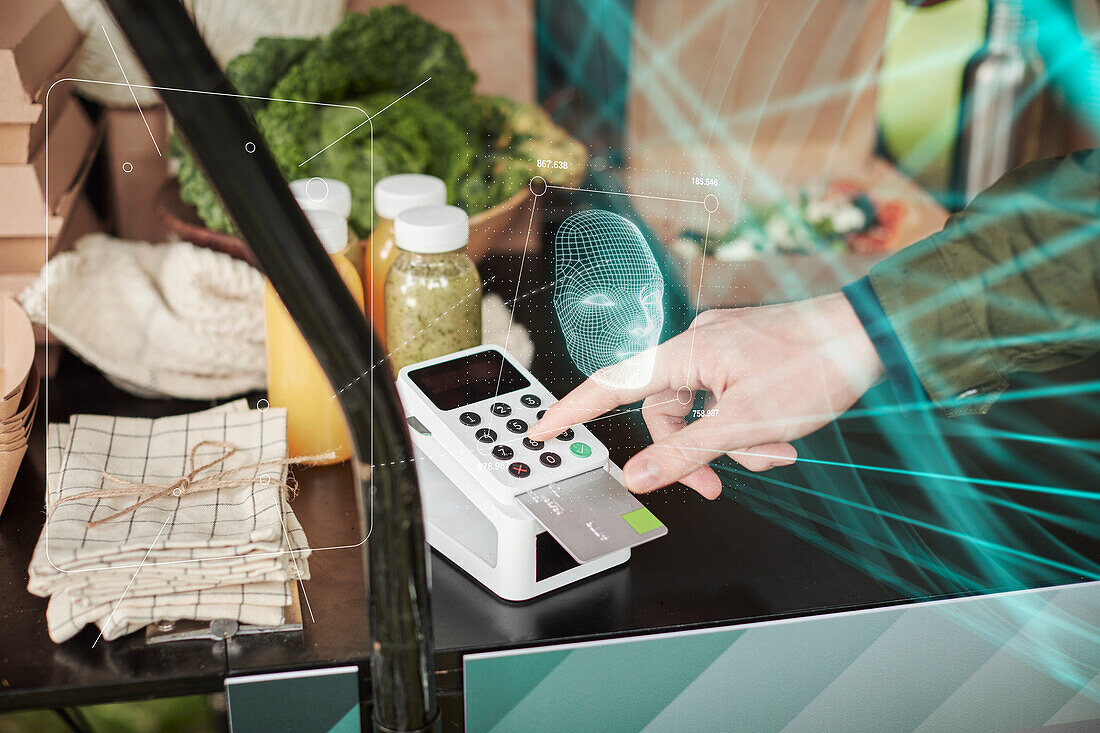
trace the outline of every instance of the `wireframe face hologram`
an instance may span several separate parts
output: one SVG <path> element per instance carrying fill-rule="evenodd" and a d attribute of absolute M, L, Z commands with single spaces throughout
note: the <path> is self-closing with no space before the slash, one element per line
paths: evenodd
<path fill-rule="evenodd" d="M 645 385 L 652 377 L 654 353 L 663 325 L 663 277 L 656 261 L 641 232 L 635 224 L 614 213 L 594 209 L 572 215 L 560 226 L 555 239 L 555 278 L 554 307 L 563 330 L 571 358 L 580 370 L 607 388 L 638 387 Z"/>

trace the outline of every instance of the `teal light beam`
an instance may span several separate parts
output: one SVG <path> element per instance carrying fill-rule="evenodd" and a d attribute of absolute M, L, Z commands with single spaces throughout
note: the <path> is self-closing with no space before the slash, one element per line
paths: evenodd
<path fill-rule="evenodd" d="M 827 501 L 839 503 L 849 507 L 873 513 L 879 516 L 955 538 L 965 543 L 979 546 L 986 549 L 1005 554 L 1093 580 L 1100 580 L 1100 571 L 1082 568 L 1013 548 L 962 532 L 856 502 L 833 495 L 782 481 L 759 473 L 755 478 L 786 487 Z M 714 465 L 716 469 L 735 475 L 742 472 L 726 466 Z"/>

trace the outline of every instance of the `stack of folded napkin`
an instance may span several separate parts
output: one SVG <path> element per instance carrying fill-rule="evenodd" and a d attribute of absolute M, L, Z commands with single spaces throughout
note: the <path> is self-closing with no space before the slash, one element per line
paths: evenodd
<path fill-rule="evenodd" d="M 242 400 L 207 411 L 156 419 L 77 415 L 67 424 L 49 424 L 47 435 L 47 519 L 30 563 L 28 590 L 49 599 L 47 619 L 50 636 L 57 643 L 76 635 L 86 623 L 95 622 L 109 641 L 161 620 L 210 620 L 223 618 L 254 625 L 280 625 L 293 596 L 293 583 L 310 578 L 306 559 L 310 552 L 302 529 L 288 503 L 285 409 L 249 410 Z"/>

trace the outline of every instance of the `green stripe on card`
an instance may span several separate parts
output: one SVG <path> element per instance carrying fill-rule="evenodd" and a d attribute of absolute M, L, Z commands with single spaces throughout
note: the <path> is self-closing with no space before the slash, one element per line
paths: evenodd
<path fill-rule="evenodd" d="M 663 523 L 659 520 L 646 508 L 642 507 L 621 516 L 639 534 L 644 534 L 654 529 L 662 527 Z"/>

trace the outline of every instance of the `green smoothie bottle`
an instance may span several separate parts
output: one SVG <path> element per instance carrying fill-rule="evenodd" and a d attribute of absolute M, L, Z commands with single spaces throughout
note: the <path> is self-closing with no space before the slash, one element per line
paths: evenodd
<path fill-rule="evenodd" d="M 469 233 L 468 216 L 456 206 L 425 206 L 405 210 L 397 216 L 394 226 L 395 241 L 400 251 L 385 280 L 385 300 L 386 346 L 394 375 L 405 366 L 481 344 L 481 279 L 466 250 Z"/>

